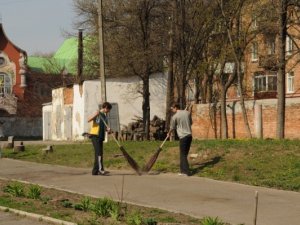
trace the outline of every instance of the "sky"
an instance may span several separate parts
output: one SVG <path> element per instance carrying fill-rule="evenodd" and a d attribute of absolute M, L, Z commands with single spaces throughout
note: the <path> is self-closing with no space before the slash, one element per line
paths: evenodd
<path fill-rule="evenodd" d="M 47 54 L 55 52 L 63 42 L 65 38 L 63 35 L 63 30 L 73 33 L 77 32 L 73 25 L 73 22 L 76 17 L 73 7 L 73 0 L 0 0 L 0 19 L 6 35 L 15 45 L 24 50 L 30 55 L 37 53 Z"/>

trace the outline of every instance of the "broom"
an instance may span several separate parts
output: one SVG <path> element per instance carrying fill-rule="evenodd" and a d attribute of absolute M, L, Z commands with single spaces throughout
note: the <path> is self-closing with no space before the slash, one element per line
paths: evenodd
<path fill-rule="evenodd" d="M 129 155 L 122 145 L 121 146 L 119 142 L 116 138 L 115 135 L 112 134 L 114 140 L 117 144 L 123 155 L 129 164 L 135 171 L 138 175 L 141 175 L 139 166 L 138 165 L 134 159 Z M 108 125 L 107 124 L 100 114 L 99 115 L 100 117 L 105 126 L 108 128 Z"/>
<path fill-rule="evenodd" d="M 149 172 L 153 166 L 156 161 L 158 157 L 160 152 L 161 152 L 163 146 L 168 138 L 168 136 L 167 136 L 159 147 L 153 155 L 145 165 L 142 170 L 144 172 Z"/>

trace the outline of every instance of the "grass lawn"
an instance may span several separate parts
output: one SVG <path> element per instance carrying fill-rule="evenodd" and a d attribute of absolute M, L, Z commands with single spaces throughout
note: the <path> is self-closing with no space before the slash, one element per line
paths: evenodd
<path fill-rule="evenodd" d="M 230 181 L 253 185 L 269 187 L 280 189 L 296 191 L 300 191 L 300 140 L 254 140 L 197 140 L 193 141 L 190 153 L 197 154 L 195 158 L 190 158 L 190 165 L 194 176 L 199 176 L 222 180 Z M 26 146 L 26 152 L 15 153 L 9 149 L 4 149 L 2 155 L 5 157 L 36 162 L 42 163 L 63 165 L 67 166 L 78 167 L 91 168 L 93 163 L 93 149 L 90 142 L 86 142 L 69 145 L 55 145 L 53 153 L 45 154 L 40 150 L 46 146 L 38 145 Z M 178 142 L 174 142 L 167 142 L 164 146 L 152 170 L 163 172 L 179 172 L 179 159 Z M 161 143 L 154 141 L 132 142 L 129 141 L 122 143 L 127 151 L 138 163 L 142 167 L 149 159 Z M 127 163 L 115 142 L 110 141 L 104 145 L 105 150 L 104 157 L 106 169 L 130 169 Z"/>

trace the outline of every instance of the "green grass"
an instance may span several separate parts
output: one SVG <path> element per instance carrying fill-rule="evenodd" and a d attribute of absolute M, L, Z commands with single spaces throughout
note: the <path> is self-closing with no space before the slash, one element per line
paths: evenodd
<path fill-rule="evenodd" d="M 198 153 L 198 157 L 190 162 L 191 169 L 195 176 L 209 177 L 214 179 L 237 182 L 246 184 L 276 188 L 280 189 L 298 191 L 300 190 L 300 140 L 263 140 L 253 139 L 251 140 L 197 140 L 192 143 L 191 153 Z M 87 168 L 91 168 L 93 163 L 93 149 L 91 143 L 79 143 L 70 145 L 58 145 L 54 146 L 54 153 L 45 154 L 40 150 L 46 146 L 26 146 L 26 152 L 15 153 L 7 149 L 3 150 L 3 157 L 5 157 L 42 163 L 79 167 Z M 173 172 L 177 173 L 179 170 L 179 157 L 178 142 L 167 142 L 164 146 L 152 170 L 163 172 Z M 161 142 L 153 141 L 133 142 L 129 141 L 122 144 L 126 150 L 138 163 L 142 167 L 157 149 Z M 119 149 L 115 142 L 111 141 L 104 145 L 104 157 L 106 169 L 130 169 L 125 159 L 123 158 Z"/>
<path fill-rule="evenodd" d="M 17 196 L 12 193 L 8 193 L 4 190 L 8 187 L 13 187 L 16 183 L 11 181 L 0 179 L 0 204 L 1 206 L 38 214 L 73 222 L 77 224 L 85 225 L 98 224 L 113 224 L 126 225 L 130 224 L 134 225 L 138 224 L 145 225 L 147 224 L 141 222 L 149 221 L 149 225 L 153 224 L 153 221 L 161 222 L 166 221 L 177 221 L 181 224 L 199 225 L 200 219 L 177 213 L 174 213 L 163 210 L 132 205 L 113 201 L 109 198 L 95 198 L 49 188 L 41 188 L 40 198 L 29 198 L 27 193 L 30 192 L 31 185 L 29 184 L 18 182 L 18 185 L 23 188 L 25 195 L 23 196 Z M 75 207 L 81 205 L 80 209 Z M 44 201 L 43 199 L 48 199 L 48 201 Z"/>

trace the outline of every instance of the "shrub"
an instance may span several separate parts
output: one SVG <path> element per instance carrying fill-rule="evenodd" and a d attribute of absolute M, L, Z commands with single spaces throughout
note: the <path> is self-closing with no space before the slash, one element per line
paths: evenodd
<path fill-rule="evenodd" d="M 61 202 L 63 206 L 63 207 L 68 208 L 72 208 L 73 206 L 72 201 L 71 203 L 68 199 L 64 199 L 62 200 L 61 201 Z"/>
<path fill-rule="evenodd" d="M 214 218 L 210 217 L 204 217 L 201 221 L 201 225 L 225 225 L 225 223 L 219 220 L 218 217 Z"/>
<path fill-rule="evenodd" d="M 12 195 L 12 196 L 19 197 L 24 197 L 25 195 L 24 189 L 24 185 L 18 182 L 14 182 L 12 183 L 7 185 L 3 190 L 3 191 Z"/>
<path fill-rule="evenodd" d="M 129 225 L 141 225 L 143 221 L 141 214 L 138 212 L 133 212 L 133 213 L 128 215 L 126 218 L 126 223 Z"/>
<path fill-rule="evenodd" d="M 91 198 L 87 197 L 83 197 L 85 198 L 82 198 L 80 203 L 75 205 L 74 208 L 77 210 L 81 210 L 85 212 L 86 212 L 90 209 L 91 205 Z"/>
<path fill-rule="evenodd" d="M 28 195 L 27 193 L 28 198 L 35 199 L 40 199 L 41 195 L 41 187 L 37 185 L 30 185 L 29 188 Z"/>
<path fill-rule="evenodd" d="M 108 198 L 103 198 L 105 199 L 99 199 L 95 202 L 93 207 L 92 209 L 94 213 L 98 216 L 105 217 L 107 217 L 111 216 L 111 211 L 112 213 L 115 209 L 115 207 L 118 207 L 116 203 L 112 200 Z"/>

